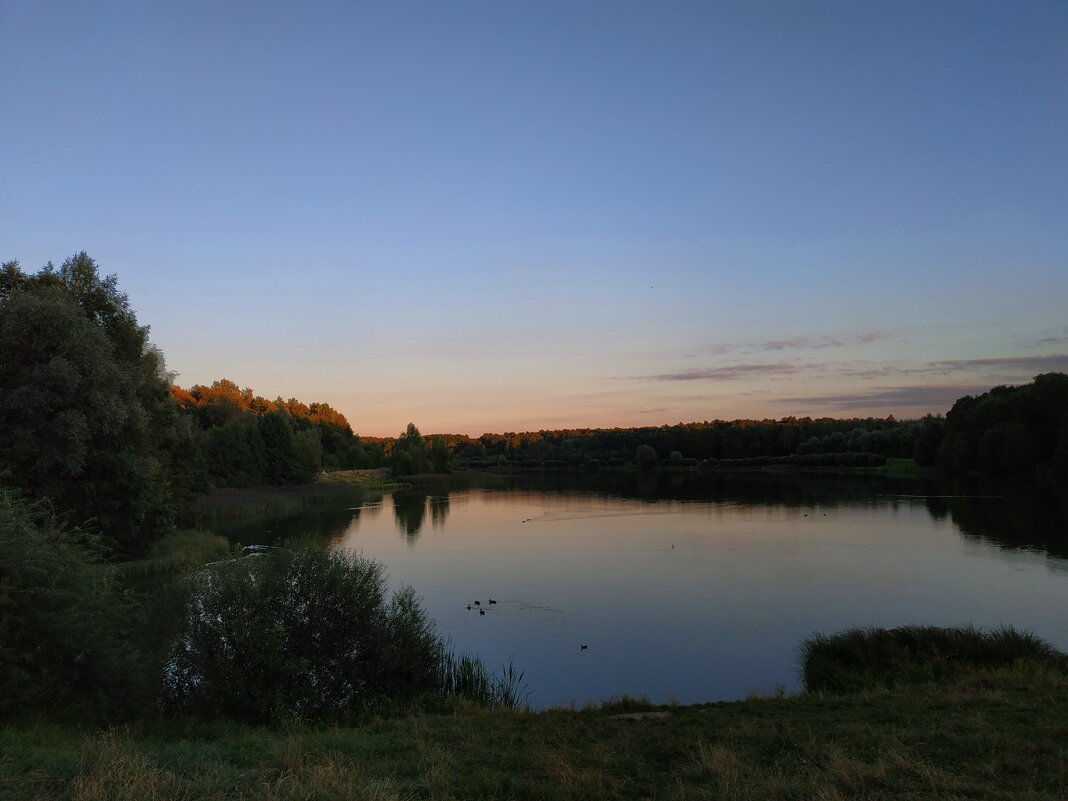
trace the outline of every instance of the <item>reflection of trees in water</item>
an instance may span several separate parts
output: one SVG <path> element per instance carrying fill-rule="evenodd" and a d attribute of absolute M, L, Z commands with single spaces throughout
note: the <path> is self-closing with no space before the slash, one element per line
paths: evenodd
<path fill-rule="evenodd" d="M 383 505 L 383 494 L 377 494 L 368 498 L 360 508 L 359 513 L 364 519 L 371 520 L 376 519 L 382 511 Z"/>
<path fill-rule="evenodd" d="M 780 507 L 795 509 L 923 504 L 935 519 L 949 517 L 964 538 L 983 540 L 1005 548 L 1041 551 L 1058 558 L 1068 558 L 1068 493 L 1030 485 L 943 479 L 901 479 L 867 475 L 753 472 L 720 472 L 704 475 L 696 473 L 602 471 L 588 474 L 549 473 L 517 479 L 516 489 L 534 490 L 544 495 L 575 496 L 576 492 L 643 501 L 727 501 L 755 508 Z"/>
<path fill-rule="evenodd" d="M 449 497 L 448 493 L 444 493 L 429 497 L 429 502 L 432 524 L 433 528 L 438 529 L 443 528 L 449 512 Z"/>
<path fill-rule="evenodd" d="M 932 516 L 944 518 L 948 514 L 964 538 L 988 542 L 1007 549 L 1020 549 L 1044 552 L 1053 557 L 1068 558 L 1068 494 L 1060 493 L 1051 488 L 1020 485 L 1007 487 L 1001 497 L 961 497 L 927 498 L 927 507 Z"/>
<path fill-rule="evenodd" d="M 393 505 L 395 518 L 398 529 L 405 534 L 410 543 L 415 543 L 423 524 L 426 512 L 428 493 L 424 491 L 414 490 L 405 490 L 393 492 Z"/>
<path fill-rule="evenodd" d="M 434 528 L 443 527 L 449 512 L 449 497 L 448 492 L 431 496 L 428 491 L 415 489 L 397 491 L 392 494 L 393 508 L 397 528 L 405 535 L 409 543 L 414 543 L 418 538 L 426 519 L 427 510 L 429 506 L 431 523 Z"/>
<path fill-rule="evenodd" d="M 709 474 L 670 472 L 636 472 L 602 471 L 597 473 L 577 474 L 558 473 L 520 479 L 515 487 L 533 489 L 543 493 L 573 496 L 577 490 L 597 495 L 647 501 L 733 501 L 756 506 L 777 506 L 793 508 L 885 503 L 887 495 L 936 493 L 930 481 L 890 480 L 875 475 L 750 472 L 720 472 Z"/>

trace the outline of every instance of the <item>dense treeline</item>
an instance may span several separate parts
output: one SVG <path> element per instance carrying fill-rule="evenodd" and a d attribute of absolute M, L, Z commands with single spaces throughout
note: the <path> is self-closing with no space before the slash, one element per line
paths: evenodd
<path fill-rule="evenodd" d="M 999 386 L 977 397 L 967 396 L 959 398 L 946 416 L 945 429 L 938 451 L 938 465 L 952 472 L 977 470 L 993 475 L 1009 475 L 1068 476 L 1068 375 L 1057 373 L 1038 375 L 1031 384 L 1013 387 Z"/>
<path fill-rule="evenodd" d="M 219 486 L 240 487 L 310 482 L 319 471 L 377 467 L 382 463 L 382 447 L 356 437 L 344 416 L 325 403 L 304 404 L 294 398 L 269 401 L 226 379 L 220 379 L 208 386 L 196 385 L 187 390 L 172 385 L 171 393 L 183 413 L 191 420 L 195 449 L 191 454 L 200 487 Z"/>
<path fill-rule="evenodd" d="M 443 444 L 452 457 L 471 467 L 502 463 L 549 463 L 553 466 L 576 465 L 594 460 L 609 465 L 639 462 L 639 452 L 647 453 L 650 448 L 657 462 L 695 465 L 702 460 L 792 456 L 796 454 L 857 451 L 856 447 L 839 450 L 822 449 L 812 444 L 833 435 L 845 436 L 856 430 L 872 434 L 885 434 L 887 444 L 893 439 L 895 444 L 876 451 L 876 442 L 865 442 L 867 452 L 888 456 L 911 455 L 911 438 L 906 446 L 896 444 L 900 424 L 893 418 L 819 419 L 786 417 L 780 420 L 716 420 L 666 426 L 634 428 L 541 430 L 533 432 L 486 433 L 477 438 L 454 434 L 442 434 L 424 438 L 427 448 L 436 440 L 440 449 Z M 389 456 L 400 440 L 382 440 L 385 455 Z"/>
<path fill-rule="evenodd" d="M 914 459 L 921 467 L 937 467 L 949 473 L 981 472 L 998 476 L 1050 478 L 1068 476 L 1068 376 L 1056 372 L 1037 376 L 1031 384 L 1015 387 L 999 386 L 977 397 L 961 397 L 946 416 L 927 415 L 918 420 L 898 421 L 894 418 L 794 418 L 698 422 L 657 427 L 598 429 L 576 429 L 482 435 L 478 439 L 461 435 L 438 435 L 455 459 L 473 468 L 516 463 L 527 467 L 620 466 L 631 463 L 641 467 L 759 467 L 784 464 L 802 467 L 879 466 L 888 458 Z M 388 440 L 383 443 L 387 455 L 395 445 Z"/>

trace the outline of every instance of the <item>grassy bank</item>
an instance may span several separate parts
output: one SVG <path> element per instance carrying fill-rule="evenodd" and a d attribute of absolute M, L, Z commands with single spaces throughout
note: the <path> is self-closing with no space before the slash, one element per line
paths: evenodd
<path fill-rule="evenodd" d="M 1035 663 L 967 673 L 949 684 L 911 686 L 839 696 L 805 695 L 698 706 L 660 708 L 667 716 L 620 720 L 620 706 L 578 711 L 515 712 L 489 711 L 460 703 L 441 713 L 373 719 L 356 728 L 305 728 L 298 724 L 272 729 L 173 720 L 113 730 L 85 730 L 48 724 L 11 725 L 0 731 L 0 797 L 17 801 L 24 799 L 327 799 L 587 799 L 610 798 L 706 799 L 1063 799 L 1068 780 L 1068 681 L 1063 674 Z"/>
<path fill-rule="evenodd" d="M 356 502 L 371 494 L 406 488 L 407 484 L 393 481 L 385 469 L 339 471 L 322 474 L 314 484 L 242 488 L 221 488 L 198 498 L 194 511 L 197 517 L 235 518 L 287 514 L 307 508 L 345 502 Z"/>

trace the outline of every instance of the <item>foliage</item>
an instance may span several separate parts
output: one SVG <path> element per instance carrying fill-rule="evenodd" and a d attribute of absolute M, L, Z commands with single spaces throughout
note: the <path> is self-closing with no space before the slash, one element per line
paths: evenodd
<path fill-rule="evenodd" d="M 943 468 L 959 472 L 977 469 L 993 475 L 1029 476 L 1038 472 L 1052 471 L 1068 477 L 1062 466 L 1068 465 L 1068 376 L 1057 372 L 1035 376 L 1033 383 L 1017 387 L 998 386 L 977 397 L 967 396 L 960 398 L 946 416 L 945 430 L 936 461 Z"/>
<path fill-rule="evenodd" d="M 637 448 L 635 456 L 635 461 L 640 468 L 646 470 L 655 468 L 658 462 L 658 458 L 655 449 L 651 446 L 647 444 L 643 444 Z"/>
<path fill-rule="evenodd" d="M 401 590 L 387 601 L 382 566 L 356 555 L 307 545 L 291 549 L 272 549 L 205 569 L 193 577 L 184 627 L 177 640 L 166 671 L 166 691 L 172 708 L 265 723 L 293 716 L 316 719 L 342 717 L 402 699 L 440 691 L 440 676 L 444 650 L 410 588 Z"/>
<path fill-rule="evenodd" d="M 258 418 L 257 425 L 264 450 L 264 480 L 269 485 L 276 485 L 305 483 L 311 480 L 315 471 L 309 472 L 306 465 L 300 463 L 295 441 L 293 427 L 288 414 L 281 410 L 275 410 Z"/>
<path fill-rule="evenodd" d="M 879 688 L 892 688 L 900 684 L 945 681 L 957 678 L 963 672 L 980 668 L 1005 667 L 1021 661 L 1042 663 L 1057 669 L 1068 670 L 1068 658 L 1043 640 L 1028 632 L 1019 632 L 1010 627 L 985 632 L 971 627 L 947 628 L 924 626 L 908 626 L 891 629 L 873 628 L 852 629 L 830 636 L 816 634 L 801 645 L 801 664 L 804 686 L 808 691 L 833 692 L 849 692 Z"/>
<path fill-rule="evenodd" d="M 396 441 L 393 447 L 392 458 L 392 471 L 394 476 L 410 475 L 430 472 L 432 467 L 425 442 L 417 427 L 413 423 L 409 423 L 405 431 Z"/>
<path fill-rule="evenodd" d="M 215 487 L 247 487 L 307 483 L 323 470 L 346 470 L 378 467 L 382 460 L 381 447 L 355 437 L 345 417 L 325 403 L 305 404 L 293 398 L 269 401 L 227 379 L 219 379 L 208 386 L 198 384 L 187 390 L 173 385 L 169 390 L 182 411 L 182 418 L 193 423 L 206 464 L 206 483 Z"/>
<path fill-rule="evenodd" d="M 144 360 L 130 357 L 138 329 L 130 319 L 123 328 L 113 318 L 94 306 L 94 319 L 79 306 L 76 295 L 50 272 L 24 280 L 0 301 L 0 457 L 11 468 L 13 480 L 33 497 L 47 497 L 81 524 L 91 524 L 124 552 L 140 552 L 153 537 L 169 528 L 173 517 L 169 486 L 163 474 L 160 443 L 154 433 L 156 411 Z M 109 329 L 117 329 L 118 342 L 108 340 Z M 96 295 L 78 284 L 96 303 Z"/>
<path fill-rule="evenodd" d="M 103 564 L 98 543 L 81 531 L 66 528 L 45 503 L 31 505 L 16 498 L 10 491 L 0 491 L 0 716 L 45 709 L 64 714 L 75 708 L 91 713 L 118 713 L 137 701 L 143 687 L 137 687 L 139 657 L 130 647 L 128 633 L 137 626 L 140 613 L 135 604 L 117 588 L 112 569 Z"/>
<path fill-rule="evenodd" d="M 445 437 L 438 435 L 431 437 L 429 458 L 432 470 L 436 473 L 448 473 L 450 470 L 450 455 L 448 446 Z"/>

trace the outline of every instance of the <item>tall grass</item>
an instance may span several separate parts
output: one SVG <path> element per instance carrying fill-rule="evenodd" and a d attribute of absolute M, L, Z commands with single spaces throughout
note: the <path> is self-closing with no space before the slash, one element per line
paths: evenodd
<path fill-rule="evenodd" d="M 144 559 L 121 564 L 118 569 L 121 577 L 130 578 L 178 572 L 214 561 L 226 558 L 230 553 L 230 543 L 225 537 L 201 530 L 184 530 L 159 540 L 151 549 Z"/>
<path fill-rule="evenodd" d="M 525 682 L 525 672 L 517 668 L 511 661 L 503 667 L 500 674 L 492 674 L 479 658 L 449 650 L 442 655 L 439 672 L 439 687 L 443 695 L 467 699 L 486 707 L 513 710 L 527 707 L 530 693 Z"/>
<path fill-rule="evenodd" d="M 895 687 L 900 684 L 948 681 L 957 677 L 965 670 L 1008 666 L 1021 662 L 1039 663 L 1061 670 L 1068 670 L 1068 657 L 1032 633 L 1005 627 L 989 631 L 971 627 L 904 626 L 897 628 L 854 628 L 832 635 L 815 634 L 800 645 L 802 678 L 806 691 L 836 693 Z"/>

